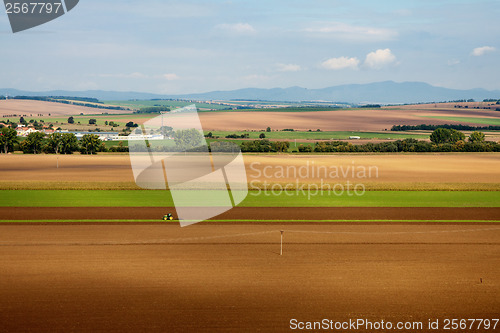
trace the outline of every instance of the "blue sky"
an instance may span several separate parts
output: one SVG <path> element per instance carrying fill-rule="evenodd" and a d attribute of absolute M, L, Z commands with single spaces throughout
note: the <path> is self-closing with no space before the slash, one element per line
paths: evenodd
<path fill-rule="evenodd" d="M 461 89 L 480 88 L 500 90 L 500 1 L 456 1 L 434 0 L 404 1 L 282 0 L 276 1 L 171 1 L 149 0 L 134 1 L 80 0 L 78 6 L 62 17 L 46 24 L 21 33 L 12 34 L 5 11 L 0 12 L 0 87 L 40 91 L 57 89 L 78 90 L 94 89 L 150 92 L 168 94 L 201 92 L 252 87 L 265 88 L 299 86 L 307 88 L 320 88 L 334 85 L 383 81 L 422 81 L 438 86 Z"/>

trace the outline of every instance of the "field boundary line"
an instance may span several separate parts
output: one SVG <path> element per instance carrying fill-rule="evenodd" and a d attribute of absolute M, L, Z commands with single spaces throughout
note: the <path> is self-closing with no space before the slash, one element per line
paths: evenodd
<path fill-rule="evenodd" d="M 349 222 L 358 223 L 382 222 L 393 223 L 400 223 L 404 222 L 413 223 L 490 223 L 492 224 L 500 222 L 500 220 L 472 220 L 468 219 L 464 220 L 441 220 L 431 219 L 427 220 L 405 219 L 352 219 L 325 219 L 321 220 L 317 219 L 288 219 L 284 220 L 278 219 L 228 219 L 224 220 L 220 219 L 212 219 L 201 222 L 206 224 L 215 223 L 249 223 L 253 222 L 260 223 L 315 223 L 345 223 Z M 168 221 L 163 221 L 159 219 L 37 219 L 29 220 L 25 219 L 13 220 L 14 219 L 4 220 L 0 220 L 0 224 L 5 223 L 101 223 L 139 223 L 141 222 L 148 223 L 152 222 L 160 224 L 171 225 L 175 225 L 178 220 Z M 190 222 L 190 220 L 182 220 L 186 222 Z"/>

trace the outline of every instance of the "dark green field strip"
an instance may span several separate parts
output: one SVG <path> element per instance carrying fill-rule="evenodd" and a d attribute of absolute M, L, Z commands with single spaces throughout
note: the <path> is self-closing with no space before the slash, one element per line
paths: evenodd
<path fill-rule="evenodd" d="M 483 124 L 490 125 L 500 125 L 500 119 L 491 118 L 479 117 L 465 117 L 443 116 L 420 116 L 423 117 L 433 119 L 447 120 L 452 121 L 467 123 Z"/>
<path fill-rule="evenodd" d="M 337 195 L 332 192 L 310 191 L 250 191 L 246 199 L 238 207 L 500 207 L 500 191 L 367 191 L 360 196 L 345 192 L 341 195 Z M 169 191 L 149 190 L 0 190 L 0 207 L 170 207 L 175 206 Z M 207 198 L 211 197 L 211 193 L 207 191 Z"/>

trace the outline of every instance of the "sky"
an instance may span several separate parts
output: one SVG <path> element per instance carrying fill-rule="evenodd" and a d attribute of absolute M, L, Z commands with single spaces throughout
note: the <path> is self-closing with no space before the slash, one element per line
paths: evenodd
<path fill-rule="evenodd" d="M 5 11 L 0 10 L 0 88 L 13 88 L 32 91 L 63 90 L 102 90 L 147 92 L 165 94 L 193 93 L 254 87 L 261 88 L 288 87 L 321 88 L 345 84 L 366 83 L 392 80 L 398 82 L 417 81 L 448 88 L 463 89 L 481 88 L 500 91 L 500 1 L 463 0 L 455 1 L 444 0 L 392 1 L 321 0 L 181 1 L 157 0 L 81 0 L 74 9 L 58 19 L 26 31 L 13 34 Z"/>

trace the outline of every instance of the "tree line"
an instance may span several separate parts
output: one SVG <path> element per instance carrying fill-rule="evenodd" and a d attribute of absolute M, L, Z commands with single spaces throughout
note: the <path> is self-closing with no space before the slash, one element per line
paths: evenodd
<path fill-rule="evenodd" d="M 417 140 L 409 138 L 392 142 L 374 143 L 368 143 L 360 145 L 354 145 L 348 142 L 342 141 L 316 142 L 314 146 L 300 145 L 298 148 L 299 152 L 500 152 L 500 143 L 489 141 L 485 141 L 485 135 L 481 132 L 474 132 L 466 139 L 464 134 L 454 129 L 438 128 L 431 134 L 430 138 L 431 142 Z"/>
<path fill-rule="evenodd" d="M 56 154 L 72 154 L 75 152 L 79 152 L 83 154 L 95 154 L 99 152 L 107 151 L 107 149 L 102 141 L 96 134 L 86 134 L 79 141 L 74 133 L 54 133 L 47 136 L 41 132 L 31 132 L 24 140 L 20 141 L 17 135 L 17 131 L 11 128 L 5 127 L 0 129 L 0 153 L 7 153 L 12 152 L 15 150 L 19 150 L 26 154 L 37 154 L 41 153 Z"/>
<path fill-rule="evenodd" d="M 457 130 L 472 131 L 493 131 L 500 130 L 500 126 L 491 125 L 487 126 L 474 126 L 459 124 L 455 124 L 433 125 L 421 124 L 419 125 L 396 125 L 392 126 L 391 131 L 401 131 L 424 130 L 431 130 L 433 131 L 439 128 L 453 129 Z"/>
<path fill-rule="evenodd" d="M 146 107 L 140 108 L 140 109 L 133 112 L 134 113 L 139 114 L 158 113 L 165 112 L 169 112 L 171 109 L 169 107 L 161 106 L 154 106 L 152 107 Z"/>

